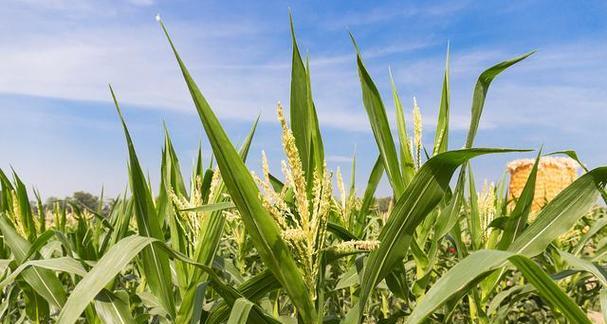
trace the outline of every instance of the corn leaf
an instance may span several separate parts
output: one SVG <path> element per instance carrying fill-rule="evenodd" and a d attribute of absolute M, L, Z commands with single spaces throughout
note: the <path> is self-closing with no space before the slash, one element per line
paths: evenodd
<path fill-rule="evenodd" d="M 42 269 L 35 267 L 24 270 L 22 275 L 26 283 L 38 294 L 42 297 L 50 304 L 56 307 L 62 307 L 66 300 L 66 293 L 61 283 L 55 274 L 51 271 L 47 269 Z M 3 241 L 10 249 L 15 259 L 18 263 L 22 263 L 26 261 L 25 257 L 31 248 L 30 243 L 25 239 L 21 237 L 9 223 L 5 215 L 0 215 L 0 230 L 3 235 Z M 37 253 L 33 256 L 38 257 Z"/>
<path fill-rule="evenodd" d="M 226 324 L 246 324 L 248 321 L 249 313 L 252 307 L 253 307 L 253 303 L 245 298 L 240 297 L 235 301 L 231 311 L 230 316 Z"/>
<path fill-rule="evenodd" d="M 124 291 L 113 293 L 104 288 L 95 298 L 95 309 L 101 320 L 105 323 L 116 323 L 125 324 L 136 323 L 131 313 L 128 294 Z"/>
<path fill-rule="evenodd" d="M 517 57 L 504 61 L 493 66 L 481 73 L 477 80 L 474 91 L 472 101 L 471 120 L 465 144 L 465 148 L 471 148 L 473 144 L 476 135 L 483 110 L 487 93 L 490 85 L 494 78 L 509 67 L 523 60 L 533 54 L 535 52 L 533 51 Z"/>
<path fill-rule="evenodd" d="M 300 54 L 295 35 L 293 19 L 290 14 L 290 23 L 292 43 L 293 50 L 292 57 L 291 84 L 290 95 L 290 111 L 291 127 L 295 140 L 296 145 L 301 159 L 303 168 L 307 176 L 309 173 L 309 161 L 311 141 L 310 122 L 309 116 L 311 107 L 309 100 L 306 69 Z"/>
<path fill-rule="evenodd" d="M 140 235 L 163 240 L 164 236 L 161 223 L 153 203 L 151 192 L 137 157 L 132 139 L 113 90 L 110 85 L 110 91 L 122 125 L 127 142 L 129 158 L 129 177 L 130 185 L 133 196 L 137 225 Z M 152 292 L 157 295 L 166 312 L 173 318 L 175 317 L 175 308 L 168 257 L 162 252 L 157 250 L 152 244 L 144 252 L 142 256 L 143 268 L 147 282 Z"/>
<path fill-rule="evenodd" d="M 173 146 L 168 130 L 165 124 L 165 141 L 162 153 L 161 172 L 159 194 L 157 201 L 157 208 L 159 219 L 167 222 L 170 233 L 171 246 L 176 250 L 187 255 L 187 239 L 176 212 L 173 207 L 169 194 L 171 191 L 177 195 L 188 197 L 187 193 L 181 172 L 177 155 Z M 175 270 L 179 287 L 182 289 L 188 285 L 189 273 L 188 265 L 180 263 L 175 265 Z"/>
<path fill-rule="evenodd" d="M 406 187 L 400 171 L 398 157 L 385 108 L 379 92 L 366 69 L 362 60 L 361 53 L 351 33 L 350 35 L 356 50 L 358 72 L 361 84 L 362 94 L 364 106 L 369 118 L 372 130 L 390 183 L 393 189 L 395 197 L 400 197 Z"/>
<path fill-rule="evenodd" d="M 515 150 L 497 149 L 470 149 L 443 153 L 432 158 L 424 164 L 417 173 L 403 195 L 398 199 L 388 220 L 380 233 L 378 240 L 381 242 L 379 248 L 370 254 L 363 272 L 360 297 L 360 304 L 361 316 L 369 294 L 379 281 L 385 277 L 406 255 L 408 248 L 417 225 L 434 209 L 443 198 L 446 192 L 450 190 L 449 185 L 450 179 L 457 168 L 471 158 L 485 154 L 511 152 Z"/>
<path fill-rule="evenodd" d="M 586 260 L 574 255 L 564 251 L 558 251 L 563 261 L 564 261 L 571 266 L 571 268 L 575 270 L 588 272 L 595 276 L 599 281 L 603 287 L 607 287 L 607 271 L 600 264 L 596 263 Z"/>
<path fill-rule="evenodd" d="M 170 43 L 198 112 L 212 147 L 214 155 L 226 186 L 235 204 L 240 212 L 243 222 L 257 250 L 265 264 L 272 272 L 285 289 L 287 293 L 298 310 L 304 322 L 312 322 L 316 315 L 316 311 L 308 292 L 308 288 L 304 282 L 286 244 L 282 239 L 277 225 L 259 200 L 259 192 L 252 177 L 233 146 L 208 103 L 198 88 L 176 50 L 163 24 L 160 23 Z"/>
<path fill-rule="evenodd" d="M 315 106 L 312 98 L 309 65 L 304 64 L 297 43 L 292 15 L 290 15 L 290 22 L 292 45 L 293 49 L 292 58 L 290 105 L 290 109 L 291 129 L 295 138 L 295 143 L 299 153 L 308 183 L 312 180 L 315 169 L 323 167 L 324 159 L 324 152 Z"/>
<path fill-rule="evenodd" d="M 200 211 L 207 213 L 201 223 L 199 237 L 199 242 L 194 251 L 194 257 L 197 262 L 210 266 L 213 262 L 222 237 L 225 220 L 225 218 L 221 211 L 225 208 L 231 208 L 235 205 L 233 203 L 224 201 L 225 185 L 221 179 L 216 190 L 220 193 L 214 197 L 208 197 L 207 204 Z M 180 307 L 178 313 L 178 322 L 187 322 L 193 320 L 193 316 L 192 312 L 194 308 L 193 304 L 197 294 L 199 283 L 206 280 L 206 274 L 196 267 L 190 274 L 189 285 L 185 293 Z M 242 161 L 246 161 L 255 132 L 259 121 L 259 116 L 253 124 L 240 149 L 239 154 Z M 202 163 L 200 155 L 197 164 L 198 174 L 203 173 L 200 169 Z M 209 176 L 208 186 L 210 192 L 211 180 L 212 176 Z"/>
<path fill-rule="evenodd" d="M 238 298 L 242 297 L 238 292 L 223 284 L 221 280 L 210 267 L 190 259 L 178 252 L 171 249 L 164 243 L 154 238 L 134 235 L 125 238 L 120 241 L 110 249 L 82 279 L 75 287 L 61 311 L 57 320 L 60 323 L 75 323 L 87 306 L 108 283 L 129 263 L 139 254 L 151 245 L 156 246 L 156 249 L 163 251 L 166 255 L 195 266 L 206 272 L 210 277 L 214 288 L 224 299 L 229 298 L 232 303 Z M 252 316 L 261 323 L 272 322 L 258 307 L 255 307 Z"/>
<path fill-rule="evenodd" d="M 527 223 L 528 216 L 531 210 L 535 192 L 535 187 L 540 158 L 542 154 L 542 150 L 540 149 L 533 166 L 529 174 L 524 187 L 516 203 L 515 207 L 506 221 L 500 240 L 497 244 L 496 248 L 500 250 L 506 250 L 517 236 L 524 230 Z M 480 284 L 483 296 L 488 297 L 501 279 L 506 269 L 501 269 L 490 275 Z"/>
<path fill-rule="evenodd" d="M 529 258 L 520 255 L 510 256 L 509 260 L 537 290 L 542 298 L 546 300 L 554 308 L 560 311 L 572 323 L 591 323 L 582 309 L 564 292 L 558 286 L 538 265 Z"/>
<path fill-rule="evenodd" d="M 499 249 L 503 250 L 509 247 L 514 240 L 524 229 L 527 223 L 528 216 L 531 211 L 535 193 L 537 173 L 541 156 L 542 149 L 540 149 L 533 166 L 530 172 L 525 185 L 507 222 L 500 241 L 497 246 Z"/>
<path fill-rule="evenodd" d="M 423 300 L 414 310 L 410 318 L 411 322 L 415 323 L 420 321 L 453 296 L 463 291 L 475 280 L 483 274 L 503 266 L 503 261 L 513 255 L 521 255 L 527 257 L 532 257 L 543 252 L 550 243 L 565 232 L 594 205 L 598 197 L 598 189 L 604 188 L 607 177 L 607 167 L 601 167 L 588 172 L 566 188 L 549 203 L 538 215 L 536 221 L 527 228 L 511 245 L 507 251 L 501 252 L 490 250 L 482 250 L 464 258 L 438 280 L 427 293 Z"/>
<path fill-rule="evenodd" d="M 599 295 L 601 309 L 604 321 L 607 322 L 607 289 L 605 288 L 604 288 L 600 290 Z"/>
<path fill-rule="evenodd" d="M 552 155 L 563 154 L 575 160 L 585 172 L 589 171 L 585 164 L 582 163 L 578 156 L 576 152 L 572 150 L 567 150 L 563 151 L 559 151 L 547 155 Z M 603 200 L 607 205 L 607 192 L 606 190 L 601 190 L 600 192 Z"/>
<path fill-rule="evenodd" d="M 396 115 L 397 126 L 400 148 L 400 159 L 401 171 L 404 178 L 404 182 L 405 186 L 409 184 L 415 172 L 415 168 L 410 146 L 409 145 L 409 140 L 406 126 L 404 109 L 398 94 L 397 89 L 390 69 L 389 74 L 392 88 L 392 92 Z"/>
<path fill-rule="evenodd" d="M 238 292 L 246 299 L 252 301 L 256 301 L 264 296 L 269 292 L 280 288 L 280 284 L 272 274 L 271 271 L 266 270 L 256 275 L 242 283 L 238 288 Z M 222 323 L 227 319 L 230 313 L 230 310 L 225 301 L 221 301 L 216 308 L 213 309 L 209 315 L 206 323 L 209 324 Z"/>
<path fill-rule="evenodd" d="M 578 255 L 579 255 L 588 241 L 589 240 L 606 226 L 607 226 L 607 217 L 602 217 L 594 222 L 590 228 L 587 233 L 586 233 L 580 238 L 578 243 L 576 245 L 573 250 L 573 254 Z"/>
<path fill-rule="evenodd" d="M 540 295 L 570 319 L 577 318 L 584 323 L 586 318 L 584 314 L 580 309 L 554 282 L 542 269 L 526 257 L 509 251 L 491 250 L 481 250 L 471 254 L 459 262 L 437 281 L 413 310 L 412 314 L 407 319 L 407 323 L 420 323 L 438 307 L 454 296 L 460 297 L 464 291 L 471 288 L 480 276 L 492 270 L 505 266 L 508 260 L 515 265 L 540 293 Z"/>
<path fill-rule="evenodd" d="M 550 202 L 541 211 L 537 216 L 536 220 L 523 231 L 520 236 L 515 239 L 507 250 L 529 256 L 534 256 L 543 252 L 550 243 L 556 238 L 564 233 L 572 227 L 579 218 L 586 214 L 591 207 L 595 204 L 598 197 L 598 193 L 597 189 L 603 190 L 607 179 L 607 167 L 599 167 L 583 175 L 560 193 Z"/>
<path fill-rule="evenodd" d="M 434 155 L 448 151 L 449 122 L 450 101 L 449 78 L 449 46 L 447 46 L 447 51 L 445 63 L 445 70 L 443 80 L 440 103 L 434 142 L 433 155 Z"/>
<path fill-rule="evenodd" d="M 232 208 L 236 207 L 235 206 L 232 202 L 221 202 L 219 203 L 213 203 L 191 208 L 182 209 L 179 211 L 186 212 L 193 212 L 191 211 L 200 212 L 209 212 L 220 211 Z"/>
<path fill-rule="evenodd" d="M 86 273 L 86 271 L 80 262 L 70 257 L 61 257 L 57 258 L 32 260 L 27 261 L 21 264 L 16 268 L 0 282 L 0 288 L 3 288 L 12 283 L 21 274 L 31 268 L 63 272 L 77 275 L 83 277 Z"/>
<path fill-rule="evenodd" d="M 479 249 L 481 244 L 483 229 L 481 227 L 480 211 L 479 211 L 477 191 L 476 190 L 474 177 L 472 171 L 470 164 L 468 164 L 469 194 L 470 210 L 467 216 L 468 223 L 471 239 L 472 249 Z"/>
<path fill-rule="evenodd" d="M 378 185 L 383 175 L 384 171 L 384 167 L 383 162 L 380 155 L 376 160 L 370 174 L 364 194 L 362 200 L 361 207 L 358 213 L 357 229 L 355 231 L 356 236 L 361 236 L 365 226 L 367 223 L 367 217 L 370 211 L 371 206 L 375 200 L 375 193 Z"/>

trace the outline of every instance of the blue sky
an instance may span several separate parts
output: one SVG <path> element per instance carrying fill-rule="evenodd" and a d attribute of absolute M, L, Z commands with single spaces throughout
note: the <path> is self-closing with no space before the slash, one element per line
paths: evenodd
<path fill-rule="evenodd" d="M 447 42 L 451 43 L 452 136 L 450 148 L 461 148 L 468 123 L 472 90 L 478 73 L 495 63 L 535 49 L 538 53 L 499 76 L 490 89 L 476 146 L 538 148 L 543 144 L 548 151 L 574 148 L 590 167 L 606 164 L 607 112 L 607 5 L 599 1 L 442 1 L 250 1 L 234 2 L 139 0 L 124 1 L 30 0 L 6 0 L 0 10 L 0 148 L 0 168 L 8 170 L 12 165 L 28 185 L 37 187 L 45 196 L 64 196 L 80 189 L 98 193 L 102 185 L 111 196 L 123 191 L 127 183 L 125 144 L 107 87 L 111 81 L 123 106 L 141 160 L 154 182 L 158 178 L 163 120 L 168 124 L 184 168 L 188 171 L 200 140 L 207 158 L 210 148 L 204 141 L 201 125 L 174 60 L 154 16 L 160 13 L 186 63 L 235 142 L 242 140 L 258 112 L 262 114 L 262 122 L 251 153 L 250 165 L 259 169 L 261 149 L 265 149 L 276 172 L 282 158 L 274 109 L 277 101 L 288 103 L 291 53 L 288 24 L 288 7 L 294 15 L 301 50 L 310 54 L 313 91 L 324 136 L 329 168 L 340 166 L 348 177 L 351 156 L 356 146 L 359 160 L 358 179 L 362 186 L 377 153 L 362 102 L 349 30 L 356 36 L 367 65 L 382 94 L 388 110 L 393 111 L 388 82 L 388 66 L 392 69 L 401 97 L 410 112 L 414 95 L 420 104 L 424 120 L 424 144 L 430 146 L 438 104 Z M 488 157 L 474 161 L 477 178 L 499 179 L 508 160 L 530 154 Z M 388 194 L 388 186 L 384 183 L 379 193 Z"/>

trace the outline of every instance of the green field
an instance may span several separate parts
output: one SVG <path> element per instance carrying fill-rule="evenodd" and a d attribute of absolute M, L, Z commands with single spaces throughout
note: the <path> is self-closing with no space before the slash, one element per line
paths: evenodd
<path fill-rule="evenodd" d="M 266 153 L 249 151 L 258 125 L 253 120 L 248 137 L 241 143 L 233 144 L 181 58 L 161 21 L 213 152 L 205 165 L 200 150 L 190 176 L 184 176 L 167 129 L 163 145 L 158 189 L 152 187 L 138 160 L 135 145 L 119 106 L 120 97 L 109 87 L 124 129 L 129 158 L 129 191 L 107 203 L 102 196 L 97 207 L 75 201 L 43 203 L 40 194 L 31 195 L 16 173 L 0 172 L 0 317 L 3 322 L 68 323 L 435 323 L 557 322 L 590 323 L 589 316 L 607 316 L 607 271 L 604 266 L 607 255 L 607 216 L 604 207 L 607 166 L 586 171 L 535 215 L 530 214 L 540 156 L 554 153 L 578 160 L 575 152 L 535 152 L 537 159 L 519 199 L 509 202 L 506 180 L 477 189 L 469 160 L 479 156 L 525 151 L 512 142 L 510 148 L 479 148 L 474 145 L 490 83 L 503 72 L 516 73 L 516 64 L 533 53 L 529 53 L 498 63 L 480 74 L 473 92 L 470 123 L 464 148 L 454 150 L 449 144 L 450 89 L 449 84 L 449 58 L 447 54 L 438 119 L 432 148 L 422 146 L 422 120 L 416 103 L 413 108 L 413 121 L 405 120 L 405 110 L 392 79 L 393 108 L 388 108 L 364 64 L 365 53 L 352 35 L 364 108 L 379 152 L 362 192 L 356 192 L 356 178 L 344 179 L 340 170 L 328 170 L 311 84 L 308 62 L 302 59 L 292 26 L 291 94 L 287 112 L 278 103 L 277 112 L 284 155 L 281 174 L 271 174 Z M 388 180 L 393 196 L 376 200 L 377 185 L 384 176 Z M 251 172 L 251 165 L 261 166 L 261 172 Z M 391 126 L 388 116 L 394 113 L 396 124 Z M 357 166 L 353 157 L 351 175 Z"/>

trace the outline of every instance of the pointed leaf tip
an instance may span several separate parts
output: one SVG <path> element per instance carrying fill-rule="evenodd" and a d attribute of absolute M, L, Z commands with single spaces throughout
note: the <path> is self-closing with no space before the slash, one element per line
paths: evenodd
<path fill-rule="evenodd" d="M 355 48 L 357 55 L 360 56 L 360 50 L 358 45 L 351 31 L 348 31 L 348 33 Z"/>

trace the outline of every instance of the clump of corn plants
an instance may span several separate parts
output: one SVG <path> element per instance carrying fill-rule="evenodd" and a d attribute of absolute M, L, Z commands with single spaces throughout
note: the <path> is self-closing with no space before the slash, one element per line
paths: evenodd
<path fill-rule="evenodd" d="M 200 148 L 187 183 L 167 129 L 161 154 L 160 185 L 155 192 L 143 172 L 115 91 L 109 87 L 127 143 L 129 189 L 107 209 L 65 204 L 43 205 L 38 192 L 31 202 L 26 186 L 15 173 L 11 178 L 0 170 L 0 318 L 1 322 L 115 323 L 388 323 L 553 321 L 587 323 L 598 314 L 606 314 L 607 280 L 604 267 L 607 251 L 605 208 L 596 205 L 599 197 L 606 198 L 607 166 L 587 170 L 573 150 L 549 153 L 566 155 L 578 162 L 585 172 L 537 212 L 532 214 L 538 165 L 543 153 L 540 149 L 521 192 L 511 200 L 504 178 L 477 191 L 470 159 L 487 154 L 503 154 L 522 150 L 473 147 L 489 87 L 499 74 L 528 57 L 532 52 L 494 65 L 480 74 L 473 93 L 470 125 L 463 149 L 449 149 L 450 88 L 448 52 L 443 79 L 437 125 L 432 147 L 423 146 L 421 110 L 413 98 L 412 122 L 407 123 L 395 80 L 390 76 L 397 134 L 393 135 L 385 104 L 364 63 L 362 53 L 352 35 L 363 103 L 378 151 L 363 192 L 358 196 L 354 176 L 347 186 L 340 170 L 328 170 L 312 89 L 309 64 L 302 60 L 291 20 L 292 60 L 289 122 L 280 103 L 277 110 L 285 159 L 282 163 L 282 175 L 270 173 L 268 157 L 261 151 L 261 174 L 255 175 L 246 164 L 257 127 L 257 120 L 239 148 L 233 144 L 178 53 L 163 23 L 159 19 L 211 146 L 213 162 L 205 166 Z M 381 178 L 386 177 L 393 193 L 388 199 L 376 200 L 375 193 Z M 351 173 L 355 174 L 356 160 L 353 156 Z"/>

